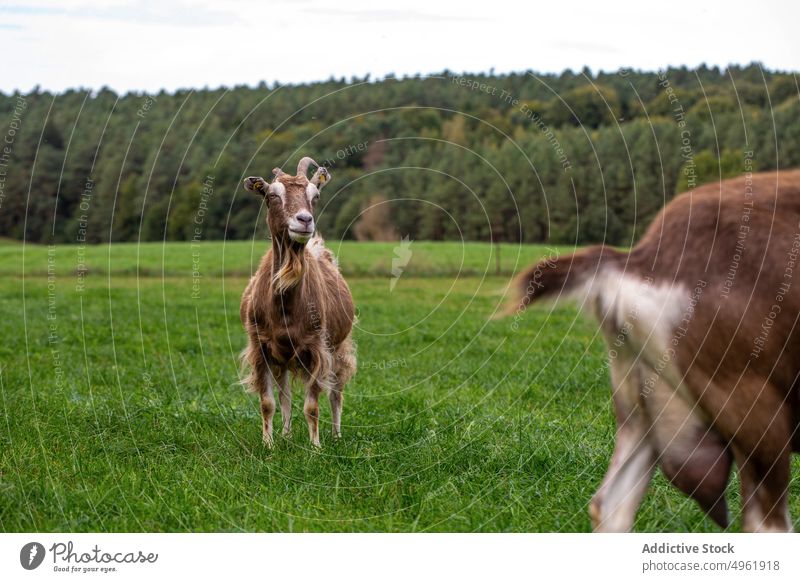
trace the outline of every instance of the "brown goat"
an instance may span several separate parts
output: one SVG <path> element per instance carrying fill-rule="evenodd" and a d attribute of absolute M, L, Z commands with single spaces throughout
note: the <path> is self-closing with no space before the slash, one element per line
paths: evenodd
<path fill-rule="evenodd" d="M 607 473 L 589 508 L 595 531 L 629 531 L 655 467 L 660 466 L 668 481 L 695 500 L 721 527 L 729 524 L 725 492 L 733 460 L 740 474 L 744 531 L 792 531 L 788 507 L 791 451 L 799 451 L 800 397 L 797 380 L 800 373 L 800 281 L 794 281 L 800 253 L 800 170 L 748 175 L 704 186 L 678 196 L 661 211 L 638 244 L 628 253 L 598 246 L 536 265 L 516 279 L 520 298 L 510 309 L 520 311 L 538 299 L 567 297 L 578 300 L 598 321 L 608 344 L 617 432 L 615 450 Z"/>
<path fill-rule="evenodd" d="M 269 447 L 273 446 L 272 421 L 275 410 L 274 390 L 278 387 L 284 437 L 290 436 L 291 416 L 291 375 L 299 376 L 305 383 L 306 395 L 304 409 L 311 442 L 316 447 L 320 447 L 318 396 L 327 391 L 332 411 L 332 431 L 335 438 L 340 437 L 344 387 L 356 371 L 355 347 L 350 336 L 355 317 L 352 297 L 333 256 L 316 233 L 313 212 L 321 189 L 330 180 L 330 174 L 320 166 L 309 181 L 306 176 L 309 164 L 318 165 L 309 157 L 300 160 L 296 176 L 289 176 L 276 167 L 274 181 L 269 184 L 261 177 L 250 177 L 244 180 L 245 188 L 264 197 L 268 206 L 267 221 L 273 242 L 243 293 L 240 315 L 249 340 L 241 358 L 251 372 L 244 382 L 252 392 L 260 394 L 264 443 Z"/>

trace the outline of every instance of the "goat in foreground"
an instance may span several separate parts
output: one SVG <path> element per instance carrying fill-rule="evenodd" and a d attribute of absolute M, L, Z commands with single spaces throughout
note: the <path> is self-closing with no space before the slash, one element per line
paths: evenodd
<path fill-rule="evenodd" d="M 660 466 L 668 481 L 694 500 L 722 527 L 729 525 L 725 492 L 733 460 L 740 474 L 743 511 L 744 531 L 792 531 L 787 502 L 791 452 L 800 450 L 800 395 L 798 391 L 800 355 L 800 270 L 800 170 L 749 175 L 708 185 L 680 195 L 661 211 L 638 244 L 628 253 L 598 246 L 537 264 L 517 279 L 518 300 L 508 308 L 521 312 L 529 303 L 544 299 L 573 298 L 597 319 L 608 344 L 617 428 L 615 451 L 605 477 L 590 505 L 590 515 L 596 531 L 630 531 L 655 467 Z"/>
<path fill-rule="evenodd" d="M 305 382 L 306 395 L 304 408 L 311 444 L 320 447 L 318 397 L 323 391 L 328 393 L 332 414 L 333 437 L 340 437 L 344 387 L 356 371 L 355 348 L 350 336 L 355 317 L 353 299 L 333 256 L 316 233 L 313 212 L 321 190 L 331 177 L 325 168 L 319 167 L 309 181 L 307 173 L 310 164 L 318 165 L 306 156 L 298 164 L 297 175 L 291 176 L 276 168 L 274 181 L 268 184 L 261 176 L 244 179 L 244 188 L 264 197 L 268 208 L 267 221 L 273 242 L 243 293 L 240 311 L 241 320 L 250 340 L 241 358 L 251 372 L 244 382 L 251 391 L 260 395 L 264 444 L 271 448 L 276 386 L 279 394 L 284 437 L 290 436 L 291 418 L 291 374 L 298 376 Z"/>

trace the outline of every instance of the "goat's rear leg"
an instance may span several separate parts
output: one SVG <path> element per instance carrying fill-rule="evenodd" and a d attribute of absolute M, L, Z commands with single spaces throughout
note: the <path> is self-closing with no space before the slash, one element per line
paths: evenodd
<path fill-rule="evenodd" d="M 345 386 L 355 373 L 356 369 L 355 347 L 349 335 L 337 349 L 334 355 L 334 367 L 336 380 L 329 393 L 329 398 L 332 414 L 332 433 L 334 438 L 339 438 L 341 435 L 341 418 L 343 403 Z"/>
<path fill-rule="evenodd" d="M 594 530 L 600 532 L 623 532 L 632 530 L 636 513 L 649 485 L 656 461 L 656 455 L 648 437 L 648 425 L 638 402 L 641 377 L 632 359 L 621 352 L 617 359 L 611 362 L 611 374 L 614 390 L 613 397 L 617 422 L 617 428 L 615 448 L 609 467 L 601 485 L 592 499 L 589 510 Z"/>
<path fill-rule="evenodd" d="M 721 527 L 727 528 L 729 519 L 725 493 L 730 473 L 732 457 L 725 442 L 716 431 L 700 418 L 698 407 L 683 397 L 683 388 L 677 389 L 652 369 L 642 366 L 647 373 L 649 392 L 642 400 L 642 407 L 652 427 L 650 437 L 659 455 L 659 463 L 664 474 L 673 485 L 697 502 L 706 513 Z"/>
<path fill-rule="evenodd" d="M 319 430 L 319 409 L 318 400 L 321 389 L 319 385 L 315 382 L 311 382 L 306 389 L 306 395 L 304 407 L 304 412 L 308 425 L 310 442 L 313 446 L 318 448 L 320 447 Z"/>
<path fill-rule="evenodd" d="M 288 373 L 284 372 L 282 377 L 278 378 L 279 388 L 279 397 L 282 422 L 282 436 L 288 439 L 291 435 L 292 401 L 291 384 Z"/>
<path fill-rule="evenodd" d="M 655 452 L 648 440 L 646 426 L 639 418 L 631 419 L 617 430 L 615 449 L 610 464 L 602 483 L 592 500 L 590 507 L 590 513 L 594 530 L 600 532 L 626 532 L 632 529 L 636 513 L 649 485 L 656 461 Z"/>
<path fill-rule="evenodd" d="M 259 342 L 258 337 L 251 337 L 245 350 L 242 355 L 243 363 L 251 369 L 249 375 L 243 380 L 243 384 L 247 386 L 248 391 L 259 395 L 261 412 L 263 424 L 262 429 L 262 439 L 265 445 L 270 448 L 273 446 L 272 428 L 275 409 L 274 386 L 276 382 L 276 376 L 275 372 L 279 372 L 278 377 L 285 377 L 285 371 L 273 371 L 268 362 L 266 355 L 265 347 Z"/>

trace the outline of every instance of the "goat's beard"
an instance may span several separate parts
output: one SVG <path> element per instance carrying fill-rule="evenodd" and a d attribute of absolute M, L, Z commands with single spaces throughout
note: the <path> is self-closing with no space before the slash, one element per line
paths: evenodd
<path fill-rule="evenodd" d="M 301 280 L 303 272 L 303 268 L 302 253 L 304 253 L 304 245 L 289 244 L 280 249 L 280 266 L 273 276 L 273 287 L 276 293 L 283 293 L 297 285 Z"/>

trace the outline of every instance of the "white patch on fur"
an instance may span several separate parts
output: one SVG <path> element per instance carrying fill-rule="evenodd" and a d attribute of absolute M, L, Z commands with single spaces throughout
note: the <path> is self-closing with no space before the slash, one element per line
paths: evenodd
<path fill-rule="evenodd" d="M 626 340 L 635 353 L 640 353 L 648 364 L 660 370 L 672 361 L 674 356 L 672 343 L 675 327 L 681 320 L 691 301 L 690 291 L 681 283 L 671 285 L 659 284 L 615 270 L 609 269 L 598 273 L 587 281 L 572 294 L 572 298 L 579 301 L 581 308 L 589 312 L 601 322 L 610 322 L 618 328 L 624 329 Z M 675 369 L 670 364 L 665 368 Z"/>
<path fill-rule="evenodd" d="M 307 199 L 309 204 L 313 207 L 313 205 L 319 197 L 319 189 L 313 183 L 309 183 L 306 188 L 306 193 Z"/>
<path fill-rule="evenodd" d="M 324 242 L 322 238 L 316 235 L 307 243 L 307 247 L 306 247 L 314 258 L 319 258 L 323 256 L 327 251 L 324 245 Z"/>
<path fill-rule="evenodd" d="M 324 241 L 319 235 L 315 234 L 306 244 L 306 248 L 310 253 L 313 258 L 318 260 L 323 259 L 329 260 L 334 266 L 338 268 L 338 261 L 332 252 L 325 246 Z"/>
<path fill-rule="evenodd" d="M 285 200 L 286 188 L 281 182 L 275 181 L 269 185 L 269 192 L 280 197 L 282 204 L 285 204 Z"/>

